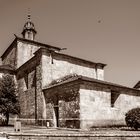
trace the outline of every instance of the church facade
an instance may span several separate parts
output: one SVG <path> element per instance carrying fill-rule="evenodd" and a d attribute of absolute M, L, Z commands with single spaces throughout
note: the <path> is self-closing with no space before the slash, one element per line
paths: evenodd
<path fill-rule="evenodd" d="M 51 127 L 63 127 L 76 128 L 87 129 L 93 127 L 106 126 L 121 125 L 125 125 L 125 113 L 129 110 L 136 107 L 140 107 L 140 90 L 135 88 L 131 88 L 119 85 L 104 81 L 104 67 L 107 65 L 102 63 L 97 63 L 89 61 L 62 53 L 61 48 L 41 43 L 34 40 L 37 32 L 36 32 L 34 24 L 30 21 L 30 15 L 28 20 L 24 26 L 22 34 L 23 38 L 18 37 L 16 36 L 14 40 L 11 44 L 6 50 L 1 57 L 2 59 L 2 64 L 0 67 L 0 73 L 3 74 L 9 73 L 15 76 L 16 81 L 18 89 L 18 95 L 20 104 L 20 108 L 21 112 L 19 117 L 22 123 L 29 124 L 34 124 L 43 125 Z"/>

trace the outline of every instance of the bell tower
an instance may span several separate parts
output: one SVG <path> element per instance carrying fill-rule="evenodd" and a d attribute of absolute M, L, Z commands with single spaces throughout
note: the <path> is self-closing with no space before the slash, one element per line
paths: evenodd
<path fill-rule="evenodd" d="M 32 15 L 28 14 L 28 19 L 26 23 L 24 25 L 22 33 L 23 37 L 24 38 L 30 40 L 34 40 L 35 38 L 35 36 L 37 32 L 36 32 L 34 24 L 31 20 L 31 16 Z"/>

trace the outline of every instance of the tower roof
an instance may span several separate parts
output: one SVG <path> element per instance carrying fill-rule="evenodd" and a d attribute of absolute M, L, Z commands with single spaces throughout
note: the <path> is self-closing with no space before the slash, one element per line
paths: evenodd
<path fill-rule="evenodd" d="M 22 34 L 24 34 L 26 30 L 27 31 L 34 31 L 32 32 L 37 33 L 35 29 L 34 23 L 31 21 L 31 16 L 32 15 L 28 14 L 28 19 L 26 23 L 24 25 Z"/>
<path fill-rule="evenodd" d="M 33 22 L 29 21 L 27 21 L 24 26 L 23 29 L 24 30 L 35 30 L 35 27 Z"/>

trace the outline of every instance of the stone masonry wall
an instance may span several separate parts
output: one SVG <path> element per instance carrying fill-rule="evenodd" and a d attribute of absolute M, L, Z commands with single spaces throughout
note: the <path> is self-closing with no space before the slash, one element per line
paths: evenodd
<path fill-rule="evenodd" d="M 19 98 L 21 112 L 20 117 L 22 121 L 27 123 L 27 119 L 29 124 L 32 123 L 30 124 L 34 123 L 35 119 L 35 88 L 33 84 L 34 80 L 33 82 L 34 76 L 34 71 L 33 71 L 27 75 L 25 74 L 26 75 L 18 80 L 18 84 L 19 90 L 18 88 Z"/>
<path fill-rule="evenodd" d="M 79 87 L 75 84 L 71 84 L 73 85 L 69 85 L 63 86 L 57 89 L 58 88 L 51 89 L 53 90 L 45 91 L 44 93 L 46 100 L 46 114 L 47 118 L 46 118 L 48 122 L 49 122 L 51 127 L 57 127 L 57 118 L 58 117 L 59 122 L 58 123 L 59 127 L 78 128 L 80 128 L 79 113 L 80 115 L 79 104 Z M 57 117 L 56 115 L 55 109 L 58 109 L 58 115 Z"/>
<path fill-rule="evenodd" d="M 24 118 L 26 122 L 26 120 L 32 118 L 33 120 L 32 124 L 33 123 L 37 123 L 35 124 L 43 125 L 45 121 L 46 117 L 46 107 L 44 95 L 42 91 L 42 73 L 41 58 L 41 54 L 37 54 L 39 55 L 33 57 L 30 61 L 29 60 L 27 65 L 26 63 L 18 70 L 17 75 L 19 91 L 19 95 L 21 108 L 21 118 Z M 30 110 L 34 110 L 34 111 L 33 115 L 30 115 Z"/>
<path fill-rule="evenodd" d="M 17 68 L 18 68 L 30 59 L 34 56 L 34 52 L 36 52 L 40 47 L 30 44 L 25 42 L 17 41 Z"/>
<path fill-rule="evenodd" d="M 54 110 L 53 105 L 51 102 L 47 102 L 47 96 L 46 99 L 46 121 L 49 122 L 49 126 L 51 127 L 55 127 L 56 120 L 55 122 L 54 120 L 54 116 L 55 118 L 54 114 Z"/>
<path fill-rule="evenodd" d="M 36 68 L 36 83 L 37 87 L 35 88 L 37 88 L 36 93 L 37 91 L 37 118 L 38 122 L 36 122 L 40 125 L 46 125 L 46 106 L 45 97 L 42 91 L 42 69 L 41 65 L 38 65 Z"/>
<path fill-rule="evenodd" d="M 111 107 L 111 92 L 109 88 L 104 88 L 101 84 L 101 86 L 94 84 L 88 84 L 86 83 L 85 85 L 81 85 L 80 94 L 80 112 L 81 128 L 87 128 L 99 126 L 106 126 L 121 125 L 125 125 L 125 113 L 129 110 L 135 107 L 140 107 L 140 97 L 127 94 L 127 93 L 122 91 L 116 100 L 114 104 L 114 107 Z"/>
<path fill-rule="evenodd" d="M 54 56 L 51 57 L 50 54 L 46 54 L 42 55 L 42 77 L 43 77 L 42 81 L 42 85 L 43 87 L 47 85 L 53 80 L 58 79 L 67 75 L 72 74 L 76 74 L 85 76 L 93 78 L 96 78 L 96 72 L 95 67 L 80 61 L 77 61 L 71 58 L 66 58 L 62 56 Z M 52 57 L 53 57 L 53 61 L 52 58 Z"/>
<path fill-rule="evenodd" d="M 79 113 L 79 100 L 78 95 L 76 99 L 75 97 L 75 100 L 70 100 L 72 101 L 67 102 L 63 100 L 60 100 L 59 103 L 59 125 L 60 123 L 59 127 L 72 128 L 80 128 Z"/>
<path fill-rule="evenodd" d="M 13 47 L 13 48 L 5 58 L 3 59 L 2 64 L 5 65 L 10 65 L 14 67 L 16 67 L 16 47 Z"/>
<path fill-rule="evenodd" d="M 63 100 L 59 100 L 59 127 L 72 128 L 78 128 L 80 127 L 79 116 L 79 105 L 78 98 L 73 101 L 66 102 Z M 52 127 L 56 127 L 56 118 L 54 109 L 54 105 L 50 103 L 47 103 L 46 106 L 46 121 L 49 122 L 51 128 Z"/>

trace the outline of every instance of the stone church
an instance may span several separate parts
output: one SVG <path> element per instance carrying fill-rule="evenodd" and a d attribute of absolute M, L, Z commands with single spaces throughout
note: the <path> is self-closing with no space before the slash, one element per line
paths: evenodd
<path fill-rule="evenodd" d="M 125 125 L 125 113 L 129 110 L 136 107 L 140 107 L 140 91 L 137 87 L 135 88 L 131 88 L 116 84 L 111 83 L 104 80 L 104 67 L 107 65 L 102 63 L 97 63 L 85 60 L 77 57 L 62 53 L 61 48 L 35 41 L 35 37 L 37 32 L 33 23 L 30 18 L 30 15 L 28 15 L 28 20 L 25 24 L 22 33 L 23 37 L 16 37 L 10 45 L 2 55 L 1 57 L 2 61 L 2 65 L 0 67 L 0 73 L 5 74 L 9 73 L 15 76 L 16 81 L 18 89 L 18 94 L 20 105 L 21 112 L 19 117 L 23 124 L 30 124 L 43 125 L 51 127 L 62 127 L 86 129 L 93 127 L 121 125 Z"/>

